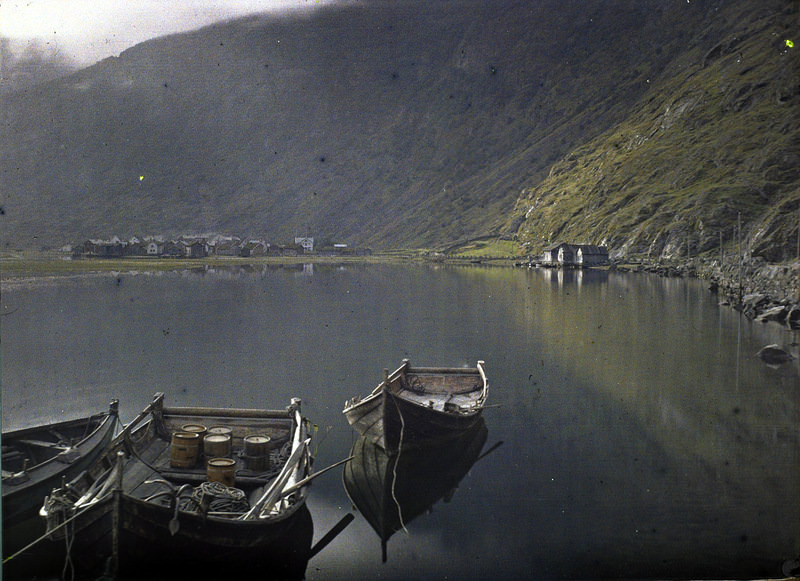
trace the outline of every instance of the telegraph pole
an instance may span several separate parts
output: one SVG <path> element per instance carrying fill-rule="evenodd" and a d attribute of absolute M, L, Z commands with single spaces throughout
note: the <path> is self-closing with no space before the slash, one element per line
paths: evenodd
<path fill-rule="evenodd" d="M 741 227 L 741 212 L 739 212 L 737 216 L 738 248 L 738 270 L 739 288 L 738 295 L 739 293 L 738 301 L 740 305 L 742 301 L 743 292 L 742 279 L 742 259 L 743 261 L 742 253 L 741 240 L 742 236 Z"/>

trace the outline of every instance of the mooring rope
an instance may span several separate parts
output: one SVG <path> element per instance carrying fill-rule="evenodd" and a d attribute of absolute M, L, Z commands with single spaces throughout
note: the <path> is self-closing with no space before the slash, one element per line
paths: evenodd
<path fill-rule="evenodd" d="M 396 496 L 395 490 L 395 486 L 397 478 L 397 465 L 400 459 L 402 449 L 402 445 L 404 433 L 404 428 L 405 424 L 403 415 L 396 400 L 392 394 L 392 400 L 394 403 L 401 421 L 401 427 L 397 453 L 393 467 L 393 477 L 391 489 L 392 497 L 397 507 L 399 520 L 403 531 L 408 535 L 409 533 L 404 523 L 402 512 L 402 508 Z"/>
<path fill-rule="evenodd" d="M 64 534 L 66 550 L 64 566 L 63 565 L 61 579 L 65 581 L 73 581 L 75 572 L 71 556 L 71 551 L 75 535 L 75 530 L 74 523 L 69 523 L 73 525 L 65 527 L 65 536 Z"/>
<path fill-rule="evenodd" d="M 19 556 L 40 542 L 46 539 L 51 535 L 76 519 L 89 509 L 93 508 L 93 505 L 89 505 L 84 508 L 58 525 L 30 543 L 12 555 L 3 559 L 2 563 L 4 564 Z"/>

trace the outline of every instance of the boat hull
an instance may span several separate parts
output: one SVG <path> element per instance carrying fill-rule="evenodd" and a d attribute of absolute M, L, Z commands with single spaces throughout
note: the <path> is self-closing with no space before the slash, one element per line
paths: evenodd
<path fill-rule="evenodd" d="M 116 574 L 126 577 L 200 577 L 239 578 L 256 573 L 260 578 L 303 578 L 314 528 L 305 501 L 313 461 L 305 421 L 300 412 L 300 400 L 295 400 L 284 410 L 185 407 L 169 408 L 163 406 L 163 394 L 157 392 L 151 403 L 113 439 L 107 451 L 86 473 L 49 494 L 40 513 L 47 521 L 50 538 L 71 545 L 71 558 L 80 574 Z M 199 446 L 190 454 L 176 435 L 194 427 L 204 431 L 213 427 L 228 434 L 231 448 L 228 458 L 230 484 L 223 484 L 222 474 L 214 474 L 207 458 L 199 457 Z M 246 445 L 255 435 L 273 445 L 259 456 L 247 455 Z"/>
<path fill-rule="evenodd" d="M 402 445 L 414 448 L 422 445 L 455 437 L 471 429 L 481 417 L 480 410 L 470 414 L 461 414 L 457 415 L 430 409 L 387 392 L 384 404 L 384 419 L 383 424 L 385 448 L 389 451 L 397 451 Z"/>
<path fill-rule="evenodd" d="M 26 477 L 15 483 L 13 479 L 4 478 L 2 489 L 3 541 L 3 556 L 12 555 L 45 533 L 45 524 L 39 516 L 39 510 L 45 497 L 54 488 L 61 485 L 63 479 L 70 480 L 93 464 L 106 450 L 112 438 L 116 421 L 116 407 L 99 420 L 87 436 L 76 443 L 66 460 L 56 456 L 26 470 Z M 29 441 L 40 430 L 50 429 L 65 432 L 69 429 L 79 428 L 81 424 L 89 425 L 92 418 L 58 423 L 45 428 L 22 430 L 3 435 L 3 441 L 9 445 L 16 441 Z"/>
<path fill-rule="evenodd" d="M 349 424 L 362 435 L 373 440 L 375 444 L 389 452 L 395 452 L 401 448 L 413 448 L 457 436 L 471 429 L 481 418 L 481 408 L 470 414 L 455 414 L 439 411 L 395 395 L 385 388 L 378 393 L 349 408 L 344 412 Z"/>
<path fill-rule="evenodd" d="M 370 438 L 378 446 L 394 454 L 402 448 L 412 448 L 460 435 L 472 428 L 479 420 L 488 395 L 488 383 L 482 361 L 478 361 L 476 368 L 411 367 L 409 359 L 405 359 L 400 367 L 390 375 L 387 370 L 383 381 L 364 400 L 356 397 L 346 403 L 343 412 L 349 424 L 363 436 Z"/>
<path fill-rule="evenodd" d="M 198 514 L 178 513 L 179 528 L 174 535 L 169 528 L 174 514 L 171 509 L 129 497 L 120 493 L 118 498 L 113 495 L 94 505 L 75 521 L 75 529 L 81 531 L 73 540 L 72 557 L 80 571 L 100 574 L 110 567 L 110 555 L 114 554 L 114 542 L 117 546 L 118 569 L 123 577 L 161 577 L 240 578 L 249 577 L 291 579 L 303 579 L 306 570 L 313 534 L 313 522 L 305 502 L 299 503 L 279 519 L 268 522 L 226 520 L 206 518 Z"/>

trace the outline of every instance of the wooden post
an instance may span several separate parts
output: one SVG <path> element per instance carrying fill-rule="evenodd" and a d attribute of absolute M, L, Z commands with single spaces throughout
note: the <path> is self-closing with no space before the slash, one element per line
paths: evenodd
<path fill-rule="evenodd" d="M 742 240 L 741 223 L 741 212 L 739 212 L 737 216 L 738 250 L 738 279 L 739 283 L 738 298 L 738 303 L 741 304 L 743 295 L 742 270 L 742 261 L 743 261 L 741 244 Z"/>
<path fill-rule="evenodd" d="M 721 230 L 720 229 L 719 236 L 719 248 L 720 256 L 719 260 L 720 264 L 720 267 L 722 267 L 724 261 L 723 242 L 723 234 Z"/>
<path fill-rule="evenodd" d="M 124 451 L 118 451 L 116 460 L 118 471 L 113 492 L 113 501 L 114 503 L 112 517 L 112 549 L 111 574 L 113 578 L 117 578 L 119 570 L 119 541 L 121 521 L 121 510 L 122 488 L 123 475 Z"/>

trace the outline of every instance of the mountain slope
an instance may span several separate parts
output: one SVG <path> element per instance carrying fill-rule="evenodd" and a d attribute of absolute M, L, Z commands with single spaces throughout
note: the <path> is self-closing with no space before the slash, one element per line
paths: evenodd
<path fill-rule="evenodd" d="M 553 166 L 547 179 L 522 195 L 516 212 L 527 215 L 518 235 L 534 250 L 558 240 L 589 240 L 610 245 L 618 254 L 645 253 L 653 257 L 694 255 L 723 246 L 730 249 L 735 247 L 737 222 L 742 219 L 744 246 L 754 254 L 776 261 L 795 257 L 800 215 L 800 78 L 798 74 L 798 54 L 786 42 L 796 30 L 798 8 L 785 3 L 730 6 L 704 35 L 719 35 L 718 27 L 734 22 L 733 31 L 702 53 L 696 50 L 684 55 L 687 65 L 654 80 L 652 90 L 629 112 L 626 120 L 572 152 Z"/>
<path fill-rule="evenodd" d="M 3 247 L 52 246 L 96 236 L 221 232 L 264 236 L 277 242 L 301 233 L 379 247 L 440 246 L 482 235 L 512 233 L 524 222 L 520 236 L 535 246 L 558 234 L 602 237 L 624 245 L 631 224 L 609 236 L 605 221 L 593 229 L 556 221 L 562 210 L 540 215 L 527 209 L 543 196 L 554 206 L 581 207 L 581 196 L 562 196 L 557 176 L 568 173 L 550 166 L 569 155 L 583 160 L 612 135 L 661 114 L 670 93 L 674 102 L 693 82 L 686 74 L 707 52 L 746 25 L 788 5 L 784 2 L 725 2 L 561 0 L 521 1 L 381 0 L 328 8 L 284 18 L 254 16 L 144 43 L 71 76 L 4 97 L 0 141 Z M 707 71 L 729 57 L 721 51 Z M 649 180 L 625 160 L 637 180 Z M 608 210 L 620 223 L 626 215 Z M 645 185 L 630 194 L 647 193 Z"/>

